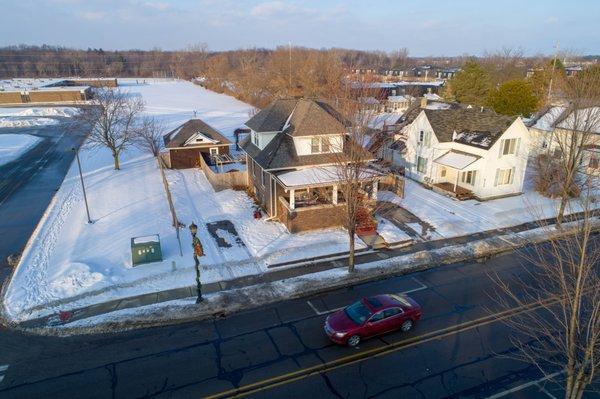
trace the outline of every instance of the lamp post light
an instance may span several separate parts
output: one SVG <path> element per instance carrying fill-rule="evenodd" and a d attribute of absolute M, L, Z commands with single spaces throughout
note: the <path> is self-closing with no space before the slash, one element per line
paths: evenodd
<path fill-rule="evenodd" d="M 194 259 L 196 275 L 197 295 L 196 303 L 200 303 L 203 299 L 202 297 L 200 275 L 200 268 L 199 270 L 200 263 L 198 257 L 203 255 L 202 245 L 196 235 L 197 233 L 197 224 L 196 226 L 193 221 L 189 226 L 190 232 L 192 236 L 193 257 Z"/>
<path fill-rule="evenodd" d="M 82 172 L 80 160 L 79 156 L 78 151 L 74 146 L 72 149 L 75 153 L 78 166 L 78 168 L 83 194 L 88 222 L 88 224 L 92 224 L 93 223 L 90 216 L 89 208 L 86 193 Z"/>

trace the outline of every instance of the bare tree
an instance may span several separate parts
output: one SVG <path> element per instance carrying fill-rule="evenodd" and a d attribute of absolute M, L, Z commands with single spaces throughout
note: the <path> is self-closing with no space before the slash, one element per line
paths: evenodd
<path fill-rule="evenodd" d="M 598 133 L 600 133 L 600 72 L 594 70 L 583 73 L 577 76 L 563 79 L 560 83 L 560 89 L 569 104 L 569 108 L 564 114 L 563 120 L 559 121 L 555 129 L 550 147 L 557 150 L 557 156 L 551 161 L 556 163 L 561 172 L 557 181 L 560 204 L 557 217 L 557 225 L 561 224 L 570 199 L 578 194 L 582 180 L 585 175 L 584 170 L 585 166 L 584 161 L 586 151 L 589 147 L 598 143 Z"/>
<path fill-rule="evenodd" d="M 144 117 L 139 123 L 136 128 L 135 141 L 135 145 L 140 149 L 146 152 L 151 153 L 154 157 L 158 157 L 164 146 L 163 136 L 166 130 L 164 124 L 152 117 Z"/>
<path fill-rule="evenodd" d="M 513 311 L 515 315 L 503 321 L 515 332 L 509 339 L 518 350 L 512 357 L 537 366 L 548 378 L 564 373 L 565 399 L 581 399 L 588 385 L 593 382 L 600 365 L 600 278 L 598 267 L 600 263 L 600 245 L 593 235 L 598 227 L 595 221 L 599 212 L 593 208 L 593 184 L 588 184 L 579 202 L 583 210 L 583 217 L 570 221 L 569 231 L 556 229 L 551 226 L 543 226 L 548 235 L 549 243 L 534 248 L 533 252 L 525 256 L 528 264 L 524 276 L 510 284 L 497 276 L 493 277 L 499 288 L 498 301 L 503 308 Z M 530 309 L 524 312 L 516 311 L 523 308 Z"/>
<path fill-rule="evenodd" d="M 123 150 L 132 144 L 136 136 L 138 126 L 136 119 L 144 109 L 144 104 L 141 98 L 119 90 L 111 89 L 100 89 L 95 91 L 91 106 L 84 109 L 77 117 L 77 122 L 89 126 L 90 130 L 86 146 L 95 147 L 105 147 L 109 149 L 113 157 L 115 170 L 120 170 L 120 155 Z"/>
<path fill-rule="evenodd" d="M 343 223 L 349 237 L 349 248 L 348 271 L 353 273 L 355 269 L 355 236 L 360 223 L 366 218 L 372 218 L 375 200 L 369 196 L 376 193 L 375 176 L 369 166 L 374 157 L 365 148 L 369 140 L 369 135 L 372 131 L 369 127 L 369 123 L 375 115 L 376 111 L 361 99 L 369 93 L 365 88 L 353 86 L 352 84 L 342 84 L 332 99 L 346 126 L 346 131 L 342 140 L 338 143 L 330 143 L 333 150 L 330 154 L 331 162 L 335 167 L 328 172 L 335 174 L 335 178 L 339 183 L 339 189 L 343 198 L 345 209 Z M 370 185 L 371 190 L 365 189 Z"/>

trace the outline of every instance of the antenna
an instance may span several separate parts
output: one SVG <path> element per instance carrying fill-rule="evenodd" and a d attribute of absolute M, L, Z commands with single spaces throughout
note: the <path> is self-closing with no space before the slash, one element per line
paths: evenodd
<path fill-rule="evenodd" d="M 555 54 L 552 67 L 551 76 L 548 89 L 547 102 L 549 103 L 550 101 L 552 88 L 553 82 L 554 71 L 555 71 L 558 54 L 559 50 L 559 43 L 557 42 L 555 46 L 556 51 Z"/>
<path fill-rule="evenodd" d="M 292 86 L 292 54 L 291 41 L 289 41 L 289 88 L 291 92 Z"/>

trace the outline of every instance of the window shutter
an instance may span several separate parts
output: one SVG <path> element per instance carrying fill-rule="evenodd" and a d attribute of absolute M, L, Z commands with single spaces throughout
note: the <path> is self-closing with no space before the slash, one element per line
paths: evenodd
<path fill-rule="evenodd" d="M 518 156 L 519 155 L 519 151 L 520 147 L 521 138 L 518 138 L 516 141 L 515 156 Z"/>
<path fill-rule="evenodd" d="M 502 156 L 504 145 L 504 139 L 502 140 L 500 140 L 500 142 L 498 158 L 501 158 Z"/>
<path fill-rule="evenodd" d="M 511 170 L 510 183 L 511 184 L 513 184 L 515 172 L 515 168 L 514 166 Z"/>
<path fill-rule="evenodd" d="M 430 146 L 431 138 L 431 133 L 432 132 L 428 131 L 426 133 L 426 146 L 428 147 Z"/>
<path fill-rule="evenodd" d="M 497 169 L 496 172 L 495 176 L 494 187 L 498 186 L 498 181 L 499 177 L 500 169 Z"/>

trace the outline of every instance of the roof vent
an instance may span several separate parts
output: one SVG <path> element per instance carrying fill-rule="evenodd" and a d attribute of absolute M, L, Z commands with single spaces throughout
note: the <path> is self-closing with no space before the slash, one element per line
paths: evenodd
<path fill-rule="evenodd" d="M 455 141 L 457 139 L 457 135 L 456 131 L 453 131 L 452 140 L 453 141 Z"/>
<path fill-rule="evenodd" d="M 483 105 L 482 107 L 481 105 L 480 112 L 483 113 L 484 109 Z"/>

